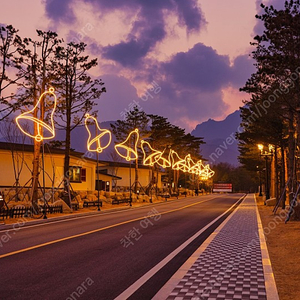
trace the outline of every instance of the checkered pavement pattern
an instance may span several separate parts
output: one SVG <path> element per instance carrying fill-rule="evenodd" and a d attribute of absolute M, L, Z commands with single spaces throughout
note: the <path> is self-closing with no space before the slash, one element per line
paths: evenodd
<path fill-rule="evenodd" d="M 248 300 L 266 300 L 266 294 L 260 244 L 259 239 L 256 212 L 256 206 L 254 197 L 246 197 L 242 204 L 237 208 L 238 209 L 195 262 L 183 278 L 168 297 L 167 300 L 232 300 L 237 299 Z"/>

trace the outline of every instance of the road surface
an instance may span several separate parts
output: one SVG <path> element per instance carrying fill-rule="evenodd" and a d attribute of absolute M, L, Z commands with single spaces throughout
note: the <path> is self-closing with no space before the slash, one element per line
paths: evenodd
<path fill-rule="evenodd" d="M 19 219 L 19 225 L 13 229 L 0 232 L 0 299 L 20 299 L 24 300 L 45 299 L 106 299 L 151 299 L 157 292 L 218 225 L 225 219 L 232 210 L 220 217 L 225 212 L 231 208 L 242 197 L 241 193 L 230 195 L 208 195 L 196 197 L 188 197 L 177 200 L 114 212 L 102 212 L 98 214 L 28 226 L 23 226 L 23 220 Z"/>

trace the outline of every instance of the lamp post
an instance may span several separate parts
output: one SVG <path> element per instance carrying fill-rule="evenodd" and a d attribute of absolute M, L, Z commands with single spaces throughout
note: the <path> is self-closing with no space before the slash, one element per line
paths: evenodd
<path fill-rule="evenodd" d="M 261 156 L 263 156 L 265 160 L 266 176 L 266 193 L 265 191 L 266 196 L 266 200 L 269 199 L 270 199 L 270 195 L 269 178 L 269 170 L 268 161 L 268 157 L 271 157 L 272 160 L 273 152 L 273 146 L 271 145 L 269 145 L 268 151 L 264 150 L 263 151 L 264 147 L 262 144 L 258 144 L 258 148 L 261 152 Z"/>
<path fill-rule="evenodd" d="M 259 170 L 259 166 L 257 166 L 258 171 L 259 175 L 259 196 L 262 196 L 262 189 L 261 174 L 261 170 Z"/>

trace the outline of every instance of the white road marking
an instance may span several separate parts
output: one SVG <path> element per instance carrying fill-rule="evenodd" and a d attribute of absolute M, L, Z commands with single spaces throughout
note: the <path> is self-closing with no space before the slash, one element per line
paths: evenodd
<path fill-rule="evenodd" d="M 115 300 L 122 300 L 127 299 L 152 277 L 161 269 L 168 263 L 186 247 L 193 241 L 198 237 L 207 229 L 226 214 L 232 209 L 241 198 L 235 202 L 231 207 L 218 217 L 216 218 L 196 233 L 181 245 L 172 252 L 160 262 L 146 273 L 138 280 L 129 287 L 117 297 L 116 296 Z"/>

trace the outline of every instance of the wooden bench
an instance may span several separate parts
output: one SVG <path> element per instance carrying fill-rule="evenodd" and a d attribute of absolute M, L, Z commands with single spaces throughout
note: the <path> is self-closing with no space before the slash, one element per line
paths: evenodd
<path fill-rule="evenodd" d="M 75 202 L 72 202 L 71 205 L 72 205 L 72 209 L 77 210 L 79 209 L 79 203 Z"/>
<path fill-rule="evenodd" d="M 112 204 L 114 204 L 127 203 L 131 200 L 129 198 L 126 198 L 122 199 L 116 199 L 112 200 Z"/>
<path fill-rule="evenodd" d="M 84 201 L 83 203 L 83 207 L 96 206 L 98 206 L 98 202 L 100 207 L 102 207 L 102 201 L 94 200 L 96 201 Z"/>

